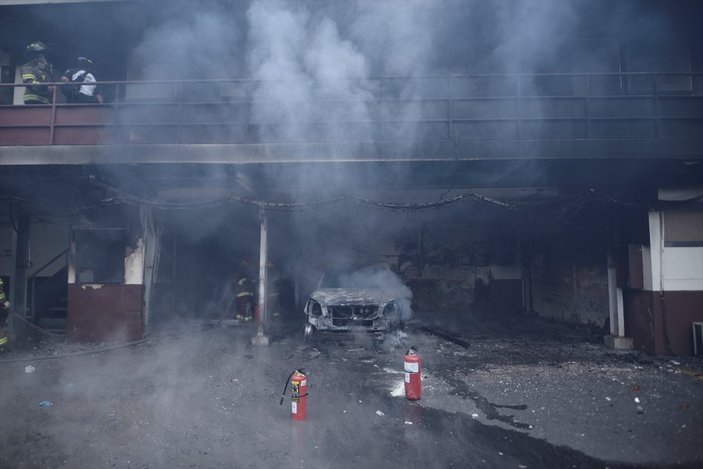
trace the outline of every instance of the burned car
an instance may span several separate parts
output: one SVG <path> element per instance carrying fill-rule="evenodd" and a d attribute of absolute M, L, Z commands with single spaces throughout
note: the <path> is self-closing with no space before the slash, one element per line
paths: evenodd
<path fill-rule="evenodd" d="M 325 275 L 321 281 L 318 289 L 311 294 L 305 306 L 305 313 L 307 317 L 307 322 L 305 326 L 305 337 L 308 339 L 318 332 L 384 332 L 396 329 L 401 325 L 403 300 L 395 288 L 382 282 L 369 286 L 374 283 L 374 276 L 367 273 L 359 277 L 366 280 L 365 282 L 353 281 L 354 276 Z M 387 273 L 394 275 L 389 269 Z M 345 287 L 339 285 L 350 285 Z"/>

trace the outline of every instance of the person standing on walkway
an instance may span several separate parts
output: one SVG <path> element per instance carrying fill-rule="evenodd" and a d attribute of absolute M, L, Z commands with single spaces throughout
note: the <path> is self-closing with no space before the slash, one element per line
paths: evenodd
<path fill-rule="evenodd" d="M 96 79 L 93 72 L 93 62 L 89 58 L 83 57 L 78 57 L 74 68 L 69 69 L 65 71 L 61 78 L 61 82 L 69 82 L 75 84 L 61 86 L 62 91 L 65 96 L 68 103 L 103 103 L 103 98 L 96 83 Z"/>
<path fill-rule="evenodd" d="M 21 68 L 21 76 L 23 84 L 25 84 L 25 90 L 23 98 L 24 104 L 51 104 L 54 91 L 54 85 L 42 85 L 42 83 L 49 83 L 54 81 L 54 74 L 52 65 L 47 60 L 48 49 L 40 40 L 29 44 L 26 49 L 27 61 Z"/>

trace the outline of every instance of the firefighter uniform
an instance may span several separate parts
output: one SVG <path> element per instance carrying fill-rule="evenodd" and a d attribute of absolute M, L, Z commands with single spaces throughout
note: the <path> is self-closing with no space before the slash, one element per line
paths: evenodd
<path fill-rule="evenodd" d="M 252 319 L 252 308 L 254 295 L 252 283 L 249 277 L 245 276 L 241 276 L 237 282 L 236 287 L 236 294 L 238 305 L 238 312 L 236 318 L 241 319 L 246 321 Z"/>
<path fill-rule="evenodd" d="M 9 310 L 10 304 L 5 293 L 4 288 L 4 283 L 1 277 L 0 280 L 0 351 L 7 345 L 8 341 L 5 331 L 5 324 Z"/>
<path fill-rule="evenodd" d="M 51 104 L 53 91 L 53 87 L 49 85 L 43 85 L 41 84 L 54 81 L 53 70 L 51 64 L 47 62 L 45 55 L 48 51 L 45 45 L 40 42 L 35 42 L 27 46 L 27 53 L 29 61 L 21 67 L 21 75 L 22 81 L 25 85 L 25 90 L 23 100 L 25 104 Z"/>

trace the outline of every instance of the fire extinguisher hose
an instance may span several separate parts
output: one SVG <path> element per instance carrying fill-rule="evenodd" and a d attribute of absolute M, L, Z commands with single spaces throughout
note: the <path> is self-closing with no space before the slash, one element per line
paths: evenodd
<path fill-rule="evenodd" d="M 299 370 L 294 370 L 288 377 L 286 380 L 282 395 L 279 405 L 282 405 L 285 398 L 285 394 L 289 383 L 291 378 L 296 371 L 298 371 Z"/>
<path fill-rule="evenodd" d="M 285 398 L 287 387 L 290 381 L 292 376 L 297 372 L 304 375 L 304 371 L 301 367 L 301 369 L 297 369 L 292 372 L 291 373 L 288 377 L 285 384 L 282 395 L 279 405 L 282 405 Z M 306 394 L 297 397 L 304 397 L 310 394 L 306 392 Z"/>

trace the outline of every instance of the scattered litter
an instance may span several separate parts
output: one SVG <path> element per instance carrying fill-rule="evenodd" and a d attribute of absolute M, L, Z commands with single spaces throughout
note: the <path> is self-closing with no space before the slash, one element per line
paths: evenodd
<path fill-rule="evenodd" d="M 379 416 L 385 416 L 385 415 L 382 411 L 378 410 L 377 409 L 376 414 Z"/>
<path fill-rule="evenodd" d="M 414 424 L 410 421 L 405 421 L 404 423 L 407 425 L 411 425 Z"/>
<path fill-rule="evenodd" d="M 475 413 L 474 413 L 470 416 L 475 419 L 479 417 L 479 414 Z"/>
<path fill-rule="evenodd" d="M 53 405 L 54 404 L 50 401 L 46 400 L 44 401 L 42 401 L 37 405 L 42 408 L 47 408 Z"/>
<path fill-rule="evenodd" d="M 611 398 L 607 396 L 605 397 L 606 401 L 610 402 L 611 400 L 612 402 L 612 398 Z"/>
<path fill-rule="evenodd" d="M 676 366 L 679 366 L 680 364 L 681 363 L 675 360 L 670 360 L 670 363 Z"/>
<path fill-rule="evenodd" d="M 363 351 L 366 349 L 362 347 L 358 348 L 350 349 L 347 351 L 349 353 Z"/>
<path fill-rule="evenodd" d="M 345 410 L 344 408 L 343 413 L 345 413 L 346 415 L 347 411 L 346 408 Z"/>
<path fill-rule="evenodd" d="M 30 365 L 25 367 L 25 373 L 31 373 L 35 371 L 35 367 L 34 367 Z"/>
<path fill-rule="evenodd" d="M 374 361 L 374 359 L 369 357 L 368 357 L 360 359 L 360 361 L 363 363 L 373 363 Z"/>
<path fill-rule="evenodd" d="M 502 456 L 503 456 L 503 453 L 502 452 L 498 452 L 499 455 Z"/>
<path fill-rule="evenodd" d="M 639 404 L 640 403 L 640 399 L 637 397 L 635 397 L 634 400 L 634 402 Z"/>
<path fill-rule="evenodd" d="M 364 402 L 362 400 L 358 400 L 359 404 L 360 403 Z"/>
<path fill-rule="evenodd" d="M 521 464 L 519 464 L 518 467 L 520 469 L 527 469 L 528 466 Z"/>

